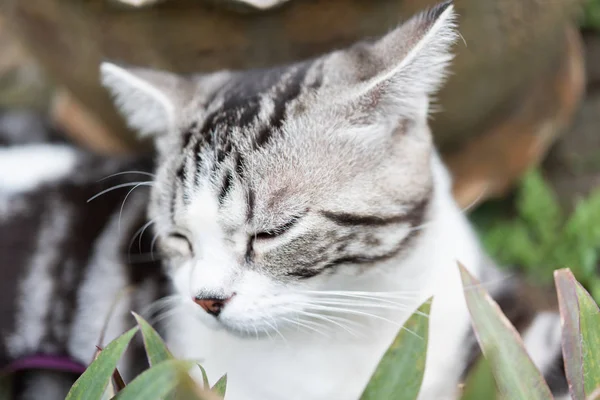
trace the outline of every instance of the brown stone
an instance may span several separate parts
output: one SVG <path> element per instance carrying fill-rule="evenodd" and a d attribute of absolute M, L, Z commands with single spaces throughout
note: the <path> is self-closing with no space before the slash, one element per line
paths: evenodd
<path fill-rule="evenodd" d="M 580 35 L 572 28 L 565 31 L 568 39 L 560 57 L 547 68 L 541 70 L 539 75 L 525 90 L 526 95 L 489 129 L 483 132 L 457 151 L 446 154 L 446 160 L 455 178 L 455 197 L 464 208 L 486 198 L 501 196 L 509 189 L 514 181 L 533 165 L 539 162 L 557 136 L 568 128 L 580 102 L 585 85 L 585 76 Z"/>
<path fill-rule="evenodd" d="M 591 85 L 587 96 L 575 119 L 573 126 L 569 129 L 568 133 L 562 136 L 553 147 L 543 166 L 544 174 L 553 187 L 558 199 L 565 210 L 569 211 L 574 209 L 579 201 L 600 189 L 600 92 Z"/>
<path fill-rule="evenodd" d="M 4 16 L 0 15 L 0 56 L 0 107 L 15 107 L 19 108 L 23 107 L 41 110 L 45 110 L 49 101 L 51 94 L 52 86 L 40 68 L 38 64 L 15 39 L 13 34 L 7 26 Z"/>
<path fill-rule="evenodd" d="M 52 76 L 125 143 L 133 147 L 135 141 L 114 111 L 112 104 L 98 83 L 98 64 L 102 59 L 185 72 L 210 71 L 223 68 L 263 67 L 308 57 L 369 37 L 380 35 L 422 8 L 435 4 L 437 0 L 291 0 L 276 9 L 265 12 L 239 13 L 199 0 L 171 0 L 140 9 L 126 7 L 107 0 L 29 0 L 11 2 L 11 7 L 3 9 L 24 41 Z M 523 96 L 523 91 L 539 73 L 555 60 L 562 47 L 564 30 L 580 0 L 455 0 L 465 44 L 459 42 L 452 77 L 440 95 L 443 112 L 433 122 L 436 140 L 444 149 L 461 147 L 465 140 L 490 129 L 490 115 L 498 120 L 505 109 Z"/>
<path fill-rule="evenodd" d="M 93 150 L 99 153 L 109 154 L 126 153 L 127 149 L 126 143 L 119 137 L 112 134 L 103 123 L 80 102 L 65 88 L 59 88 L 53 96 L 50 115 L 55 125 L 60 127 L 63 132 L 79 145 Z"/>

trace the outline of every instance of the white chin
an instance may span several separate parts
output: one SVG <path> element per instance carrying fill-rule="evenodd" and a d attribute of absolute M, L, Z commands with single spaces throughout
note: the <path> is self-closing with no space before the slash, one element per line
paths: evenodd
<path fill-rule="evenodd" d="M 250 338 L 254 339 L 259 338 L 266 338 L 273 337 L 278 335 L 272 324 L 258 323 L 254 323 L 251 321 L 237 321 L 225 318 L 216 321 L 220 327 L 235 336 L 243 338 Z"/>

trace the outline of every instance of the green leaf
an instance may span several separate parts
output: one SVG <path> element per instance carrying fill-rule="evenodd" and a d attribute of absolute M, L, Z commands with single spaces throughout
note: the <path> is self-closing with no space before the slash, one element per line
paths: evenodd
<path fill-rule="evenodd" d="M 145 371 L 125 387 L 125 389 L 118 393 L 115 400 L 137 400 L 141 399 L 148 400 L 161 400 L 179 386 L 190 378 L 188 372 L 196 363 L 192 361 L 176 360 L 166 360 L 158 363 L 149 369 Z"/>
<path fill-rule="evenodd" d="M 495 380 L 488 362 L 484 357 L 480 357 L 466 379 L 462 393 L 461 400 L 495 400 L 497 397 Z"/>
<path fill-rule="evenodd" d="M 132 313 L 135 318 L 142 333 L 145 348 L 150 366 L 152 366 L 166 360 L 173 359 L 173 357 L 160 336 L 143 318 L 134 312 Z"/>
<path fill-rule="evenodd" d="M 421 385 L 425 368 L 429 321 L 428 316 L 431 306 L 431 299 L 429 299 L 407 320 L 384 355 L 361 396 L 361 400 L 378 400 L 383 399 L 406 400 L 413 400 L 417 398 Z"/>
<path fill-rule="evenodd" d="M 531 170 L 524 177 L 517 200 L 517 207 L 520 215 L 525 219 L 535 236 L 539 239 L 540 243 L 549 243 L 555 238 L 563 221 L 562 211 L 554 193 L 549 186 L 544 180 L 541 174 L 538 170 Z"/>
<path fill-rule="evenodd" d="M 541 374 L 532 361 L 524 348 L 521 338 L 497 305 L 474 277 L 463 266 L 459 265 L 460 272 L 464 288 L 465 299 L 472 319 L 473 328 L 483 353 L 488 361 L 497 384 L 500 395 L 504 398 L 518 400 L 547 400 L 553 398 L 551 392 Z"/>
<path fill-rule="evenodd" d="M 591 397 L 600 390 L 600 357 L 598 357 L 598 349 L 600 349 L 600 311 L 594 300 L 575 278 L 569 269 L 563 269 L 555 272 L 555 279 L 558 295 L 563 331 L 562 341 L 566 373 L 571 395 L 574 400 L 584 400 Z"/>
<path fill-rule="evenodd" d="M 208 390 L 210 387 L 210 386 L 206 371 L 205 370 L 200 364 L 197 364 L 201 371 L 203 380 L 203 388 Z"/>
<path fill-rule="evenodd" d="M 86 370 L 77 380 L 71 388 L 67 396 L 66 400 L 77 400 L 81 399 L 90 400 L 100 400 L 111 378 L 119 360 L 138 329 L 137 327 L 131 329 L 110 343 L 102 350 L 98 356 Z"/>
<path fill-rule="evenodd" d="M 220 396 L 223 397 L 225 396 L 227 383 L 227 374 L 225 374 L 218 380 L 212 388 L 211 390 Z M 204 370 L 203 372 L 203 377 L 204 375 Z"/>
<path fill-rule="evenodd" d="M 600 29 L 600 0 L 588 0 L 586 4 L 584 15 L 583 26 L 590 29 L 596 29 L 596 30 Z"/>

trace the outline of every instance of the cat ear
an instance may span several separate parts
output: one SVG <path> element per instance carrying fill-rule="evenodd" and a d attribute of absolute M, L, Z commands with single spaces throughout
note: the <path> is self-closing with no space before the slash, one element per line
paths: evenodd
<path fill-rule="evenodd" d="M 118 109 L 130 127 L 136 130 L 142 135 L 154 135 L 171 131 L 177 124 L 177 114 L 182 105 L 183 95 L 186 91 L 183 78 L 171 73 L 139 68 L 125 68 L 105 61 L 100 67 L 101 82 L 110 92 Z"/>
<path fill-rule="evenodd" d="M 450 0 L 415 16 L 379 40 L 371 44 L 358 45 L 340 53 L 336 62 L 338 70 L 334 74 L 341 83 L 345 83 L 348 89 L 343 89 L 353 103 L 359 103 L 363 111 L 370 115 L 378 114 L 390 117 L 402 116 L 410 118 L 426 116 L 429 96 L 436 92 L 443 82 L 447 68 L 452 58 L 451 48 L 458 36 L 456 29 L 454 8 Z"/>

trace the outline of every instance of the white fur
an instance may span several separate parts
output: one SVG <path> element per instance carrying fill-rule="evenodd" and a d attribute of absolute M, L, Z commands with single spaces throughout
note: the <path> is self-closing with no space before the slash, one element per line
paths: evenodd
<path fill-rule="evenodd" d="M 31 269 L 24 280 L 20 284 L 17 302 L 18 312 L 14 312 L 17 317 L 16 328 L 13 334 L 7 338 L 7 348 L 12 357 L 16 358 L 43 350 L 49 351 L 54 349 L 44 349 L 42 342 L 43 335 L 46 331 L 46 318 L 52 306 L 51 297 L 56 282 L 51 275 L 50 268 L 60 256 L 58 252 L 60 242 L 69 226 L 69 214 L 60 208 L 60 204 L 56 204 L 51 209 L 50 218 L 44 225 L 39 234 L 36 248 L 40 250 L 33 255 L 30 265 Z"/>
<path fill-rule="evenodd" d="M 60 145 L 36 144 L 6 148 L 0 148 L 0 193 L 17 193 L 32 190 L 45 182 L 50 182 L 63 178 L 73 171 L 77 160 L 77 152 L 72 148 Z"/>
<path fill-rule="evenodd" d="M 560 317 L 558 313 L 546 312 L 537 315 L 531 324 L 523 335 L 523 339 L 526 350 L 534 363 L 540 371 L 547 371 L 549 367 L 552 367 L 556 357 L 556 352 L 549 351 L 549 349 L 555 349 L 558 351 L 561 347 L 561 330 Z"/>
<path fill-rule="evenodd" d="M 131 128 L 136 129 L 143 134 L 155 134 L 168 132 L 174 125 L 175 119 L 175 107 L 172 101 L 160 90 L 151 84 L 148 80 L 142 79 L 130 71 L 111 63 L 105 62 L 101 64 L 100 71 L 103 85 L 111 91 L 120 110 L 124 113 Z"/>
<path fill-rule="evenodd" d="M 477 277 L 480 260 L 477 242 L 465 218 L 452 200 L 446 176 L 439 165 L 434 167 L 440 190 L 435 198 L 433 222 L 421 232 L 424 236 L 418 247 L 402 265 L 385 270 L 385 266 L 378 266 L 377 272 L 349 279 L 340 276 L 337 282 L 328 284 L 350 287 L 354 290 L 396 292 L 412 294 L 405 302 L 407 309 L 378 314 L 396 323 L 368 319 L 357 316 L 353 320 L 364 325 L 365 330 L 358 330 L 356 337 L 334 324 L 323 330 L 327 336 L 290 329 L 277 311 L 278 307 L 294 307 L 294 301 L 303 300 L 301 296 L 295 298 L 288 292 L 279 292 L 276 285 L 249 272 L 241 279 L 227 286 L 240 292 L 224 310 L 222 325 L 236 326 L 230 321 L 244 321 L 252 336 L 252 321 L 261 328 L 261 321 L 267 321 L 278 328 L 282 336 L 272 332 L 257 339 L 241 338 L 226 331 L 208 327 L 198 319 L 189 317 L 193 308 L 186 307 L 169 324 L 168 343 L 179 357 L 201 359 L 213 382 L 224 373 L 228 374 L 228 400 L 279 399 L 357 399 L 381 356 L 397 332 L 398 326 L 402 324 L 416 306 L 430 296 L 435 295 L 431 319 L 430 350 L 427 363 L 433 367 L 427 369 L 421 399 L 425 400 L 452 397 L 461 369 L 457 368 L 464 356 L 462 346 L 468 324 L 468 315 L 464 301 L 456 261 L 461 260 Z"/>

